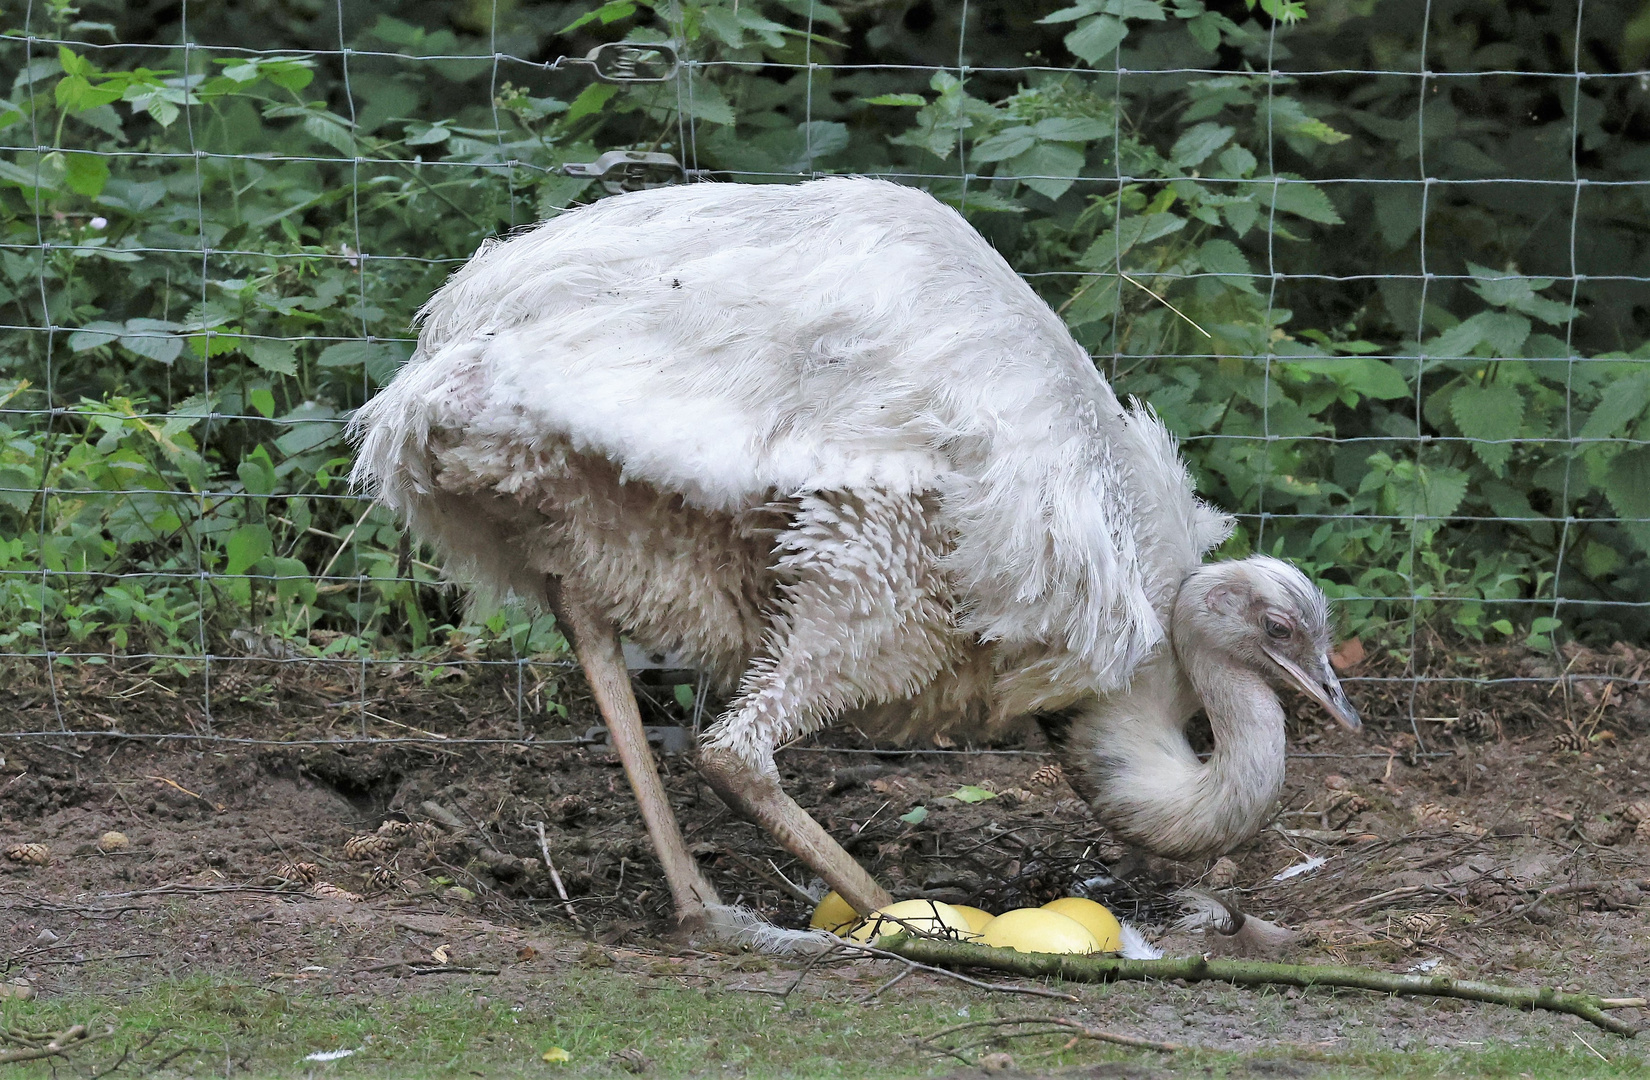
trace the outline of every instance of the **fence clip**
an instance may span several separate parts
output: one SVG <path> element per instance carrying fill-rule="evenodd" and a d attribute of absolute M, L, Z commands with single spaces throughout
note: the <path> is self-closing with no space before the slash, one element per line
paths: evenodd
<path fill-rule="evenodd" d="M 668 81 L 675 77 L 680 62 L 675 45 L 664 43 L 609 42 L 595 47 L 582 58 L 563 57 L 551 65 L 552 70 L 566 66 L 588 66 L 596 80 L 606 83 L 652 83 Z"/>
<path fill-rule="evenodd" d="M 675 157 L 665 153 L 619 150 L 605 152 L 593 162 L 585 163 L 568 162 L 561 165 L 561 171 L 568 176 L 598 180 L 608 192 L 616 194 L 661 187 L 682 182 L 686 179 L 686 170 Z"/>

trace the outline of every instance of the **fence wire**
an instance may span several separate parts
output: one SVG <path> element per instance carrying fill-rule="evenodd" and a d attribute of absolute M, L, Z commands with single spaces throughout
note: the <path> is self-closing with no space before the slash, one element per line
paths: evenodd
<path fill-rule="evenodd" d="M 1164 178 L 1109 155 L 1110 172 L 983 171 L 964 121 L 956 124 L 954 170 L 818 168 L 822 83 L 853 77 L 901 78 L 918 94 L 950 76 L 958 92 L 1055 76 L 1112 95 L 1112 148 L 1124 145 L 1124 97 L 1135 87 L 1234 77 L 1240 66 L 1124 67 L 1120 50 L 1109 67 L 972 65 L 969 0 L 943 5 L 937 26 L 955 24 L 955 65 L 848 62 L 824 47 L 817 2 L 787 4 L 802 30 L 797 61 L 726 59 L 675 3 L 657 8 L 663 24 L 641 43 L 670 41 L 679 60 L 657 86 L 596 81 L 589 66 L 510 52 L 494 3 L 479 52 L 440 47 L 437 32 L 395 49 L 366 47 L 369 12 L 338 0 L 336 48 L 262 48 L 249 24 L 240 40 L 199 39 L 190 24 L 202 0 L 184 0 L 176 42 L 100 40 L 112 26 L 67 21 L 60 8 L 31 4 L 0 47 L 14 78 L 0 168 L 34 236 L 9 232 L 0 247 L 11 295 L 0 330 L 14 356 L 36 358 L 39 381 L 0 380 L 0 418 L 12 440 L 37 440 L 0 467 L 0 501 L 34 523 L 32 563 L 19 537 L 0 537 L 0 586 L 7 587 L 0 659 L 40 672 L 57 728 L 4 733 L 24 739 L 122 738 L 230 745 L 581 743 L 524 726 L 516 737 L 375 734 L 368 690 L 381 672 L 478 670 L 513 683 L 517 717 L 530 720 L 527 688 L 567 672 L 547 622 L 524 617 L 467 629 L 426 555 L 400 537 L 393 522 L 344 486 L 339 438 L 348 410 L 311 394 L 323 375 L 361 368 L 357 396 L 368 397 L 412 348 L 411 310 L 472 252 L 474 236 L 440 230 L 475 210 L 459 196 L 483 189 L 503 204 L 490 220 L 503 230 L 534 221 L 569 160 L 524 156 L 506 114 L 556 96 L 563 111 L 633 93 L 661 132 L 645 149 L 677 159 L 683 181 L 791 182 L 849 171 L 944 190 L 967 213 L 1014 185 L 1045 181 L 1114 201 Z M 1566 560 L 1597 526 L 1650 526 L 1650 517 L 1578 506 L 1571 495 L 1582 448 L 1650 446 L 1637 432 L 1588 433 L 1574 403 L 1577 373 L 1650 361 L 1579 355 L 1574 341 L 1584 290 L 1601 285 L 1642 288 L 1650 276 L 1585 271 L 1585 200 L 1601 192 L 1650 192 L 1650 178 L 1595 176 L 1582 163 L 1583 88 L 1596 81 L 1646 87 L 1650 73 L 1588 71 L 1582 48 L 1591 4 L 1577 2 L 1569 70 L 1430 70 L 1428 39 L 1436 17 L 1430 0 L 1421 13 L 1419 66 L 1290 67 L 1285 28 L 1270 24 L 1259 73 L 1269 105 L 1281 88 L 1315 80 L 1414 82 L 1413 176 L 1285 176 L 1269 107 L 1262 178 L 1197 176 L 1215 194 L 1269 188 L 1263 269 L 1252 273 L 1170 267 L 1135 268 L 1160 286 L 1243 280 L 1264 291 L 1267 326 L 1305 290 L 1405 283 L 1417 291 L 1415 342 L 1429 339 L 1429 297 L 1448 285 L 1485 285 L 1483 276 L 1438 267 L 1428 231 L 1434 209 L 1467 188 L 1568 197 L 1568 266 L 1540 272 L 1568 294 L 1561 353 L 1529 360 L 1565 366 L 1563 429 L 1495 438 L 1429 431 L 1426 351 L 1378 348 L 1358 355 L 1414 366 L 1409 430 L 1349 436 L 1276 425 L 1278 351 L 1118 350 L 1094 359 L 1112 378 L 1171 362 L 1241 363 L 1262 373 L 1258 433 L 1187 430 L 1184 444 L 1326 445 L 1334 452 L 1391 449 L 1421 463 L 1437 447 L 1552 449 L 1559 464 L 1557 512 L 1431 513 L 1427 499 L 1395 512 L 1277 508 L 1270 456 L 1247 504 L 1230 507 L 1261 549 L 1287 523 L 1389 523 L 1408 550 L 1404 592 L 1344 586 L 1337 601 L 1407 605 L 1407 638 L 1422 633 L 1423 609 L 1452 601 L 1564 619 L 1614 609 L 1640 619 L 1650 597 L 1567 593 Z M 1569 95 L 1569 176 L 1449 176 L 1429 162 L 1428 105 L 1438 85 L 1474 80 L 1484 93 L 1541 80 Z M 1418 260 L 1350 274 L 1296 268 L 1278 245 L 1285 188 L 1338 192 L 1385 189 L 1419 194 Z M 1546 526 L 1558 531 L 1554 563 L 1524 595 L 1450 594 L 1414 577 L 1431 525 Z M 358 728 L 350 734 L 269 738 L 218 729 L 216 696 L 236 672 L 285 670 L 349 673 Z M 708 121 L 732 78 L 805 81 L 799 168 L 761 169 L 715 161 Z M 198 721 L 160 732 L 88 727 L 67 671 L 107 663 L 187 675 L 200 694 Z M 395 151 L 374 126 L 394 88 L 463 65 L 485 68 L 491 132 L 436 115 L 422 119 Z M 1423 687 L 1466 691 L 1552 683 L 1550 674 L 1490 675 L 1423 668 L 1412 649 L 1402 671 L 1351 673 L 1346 681 L 1398 699 L 1419 736 Z M 278 176 L 310 200 L 265 222 L 286 245 L 248 242 L 257 230 L 227 228 L 207 209 L 225 175 L 234 199 L 252 199 Z M 301 82 L 308 71 L 336 90 L 324 109 L 264 97 L 262 115 L 207 97 L 215 78 Z M 71 54 L 95 66 L 81 81 L 95 90 L 105 73 L 142 67 L 170 73 L 70 116 Z M 143 104 L 158 127 L 124 145 L 74 146 L 70 136 L 115 130 L 103 109 Z M 96 309 L 88 280 L 167 298 L 161 319 Z M 433 606 L 449 616 L 447 643 L 432 629 L 405 647 L 384 648 L 381 627 Z M 1129 272 L 1120 239 L 1115 269 L 1019 267 L 1032 286 L 1118 280 Z M 236 124 L 267 133 L 271 119 L 290 120 L 332 151 L 240 143 Z M 330 289 L 324 306 L 282 301 L 254 319 L 266 282 Z M 378 226 L 416 198 L 432 216 L 428 235 Z M 334 245 L 303 226 L 304 208 L 327 207 L 350 240 Z M 160 362 L 145 378 L 165 392 L 125 399 L 121 366 Z M 1582 682 L 1645 686 L 1644 670 L 1575 675 Z M 103 205 L 151 222 L 114 238 Z M 300 459 L 318 477 L 294 489 L 278 470 Z M 381 236 L 427 244 L 415 251 L 376 248 Z M 171 591 L 164 612 L 150 594 L 157 588 L 192 594 L 192 610 Z M 637 144 L 577 146 L 586 160 Z M 322 602 L 333 603 L 330 630 L 312 634 Z M 245 624 L 230 628 L 213 612 L 242 611 Z M 98 567 L 81 551 L 91 543 L 109 556 Z M 291 379 L 285 412 L 269 404 Z M 87 354 L 112 370 L 87 377 Z M 168 562 L 152 550 L 170 545 L 185 554 Z M 212 460 L 240 461 L 239 470 L 205 468 Z M 254 459 L 261 443 L 287 456 Z M 199 278 L 188 296 L 172 284 Z"/>

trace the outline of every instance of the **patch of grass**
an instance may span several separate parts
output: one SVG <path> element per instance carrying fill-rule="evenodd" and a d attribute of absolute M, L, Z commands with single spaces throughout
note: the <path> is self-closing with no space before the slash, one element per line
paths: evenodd
<path fill-rule="evenodd" d="M 163 982 L 118 998 L 84 994 L 0 1006 L 0 1022 L 11 1028 L 56 1031 L 76 1023 L 116 1026 L 116 1036 L 75 1053 L 80 1073 L 112 1065 L 126 1048 L 155 1038 L 122 1069 L 131 1076 L 170 1056 L 158 1075 L 398 1077 L 579 1077 L 624 1075 L 615 1054 L 628 1049 L 646 1055 L 650 1077 L 895 1078 L 940 1075 L 963 1066 L 960 1061 L 917 1054 L 911 1039 L 970 1017 L 1063 1011 L 1051 1003 L 928 990 L 865 1007 L 849 999 L 794 995 L 784 1003 L 772 995 L 672 986 L 654 989 L 609 972 L 581 972 L 523 988 L 510 1001 L 487 997 L 487 988 L 421 987 L 385 995 L 337 987 L 331 993 L 197 979 Z M 1250 1054 L 1200 1049 L 1165 1056 L 1089 1043 L 1061 1051 L 1062 1037 L 1008 1040 L 997 1047 L 1014 1053 L 1022 1069 L 1050 1070 L 1105 1061 L 1137 1061 L 1174 1076 L 1449 1077 L 1640 1077 L 1647 1062 L 1637 1045 L 1587 1030 L 1583 1035 L 1609 1062 L 1581 1044 L 1536 1047 L 1499 1044 L 1410 1053 L 1281 1045 Z M 11 1065 L 17 1078 L 53 1075 L 51 1063 Z M 304 1062 L 307 1054 L 347 1049 L 356 1053 L 333 1062 Z M 1108 987 L 1084 995 L 1104 1017 Z M 541 1056 L 555 1046 L 567 1051 L 566 1063 L 547 1063 Z"/>

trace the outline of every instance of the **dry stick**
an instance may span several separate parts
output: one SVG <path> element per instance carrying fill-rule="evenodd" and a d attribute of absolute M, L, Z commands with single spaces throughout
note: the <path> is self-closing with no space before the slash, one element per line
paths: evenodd
<path fill-rule="evenodd" d="M 86 1026 L 77 1024 L 51 1037 L 45 1045 L 12 1050 L 0 1051 L 0 1064 L 29 1061 L 66 1054 L 71 1049 L 111 1036 L 115 1032 L 112 1027 L 98 1034 L 88 1035 Z"/>
<path fill-rule="evenodd" d="M 1185 1045 L 1119 1034 L 1089 1027 L 1073 1020 L 1055 1017 L 1023 1016 L 973 1021 L 948 1027 L 924 1037 L 918 1042 L 919 1046 L 960 1031 L 985 1027 L 998 1027 L 1022 1024 L 1046 1024 L 1073 1033 L 1080 1038 L 1087 1038 L 1130 1047 L 1165 1052 L 1175 1052 L 1186 1049 Z M 1054 1032 L 1023 1032 L 1018 1035 L 1052 1034 Z"/>
<path fill-rule="evenodd" d="M 1574 1015 L 1610 1032 L 1633 1038 L 1639 1029 L 1607 1014 L 1609 1009 L 1631 1007 L 1622 1002 L 1638 1000 L 1563 993 L 1554 988 L 1516 987 L 1437 976 L 1398 974 L 1339 965 L 1304 965 L 1191 957 L 1144 960 L 1019 952 L 983 946 L 901 936 L 885 942 L 882 950 L 914 961 L 943 965 L 979 967 L 1037 978 L 1056 977 L 1076 982 L 1144 981 L 1151 980 L 1221 981 L 1243 986 L 1275 984 L 1299 987 L 1328 986 L 1362 989 L 1392 994 L 1455 998 L 1530 1010 L 1539 1009 Z"/>
<path fill-rule="evenodd" d="M 856 943 L 845 943 L 838 948 L 882 959 L 894 960 L 906 964 L 909 970 L 917 970 L 945 977 L 982 990 L 1050 998 L 1071 1002 L 1080 1000 L 1074 995 L 1035 987 L 1012 986 L 987 982 L 971 978 L 945 968 L 919 962 L 913 957 L 889 950 Z M 942 958 L 941 963 L 952 962 Z"/>
<path fill-rule="evenodd" d="M 1623 878 L 1619 879 L 1573 883 L 1551 886 L 1541 891 L 1534 900 L 1518 905 L 1499 915 L 1494 917 L 1493 922 L 1499 922 L 1529 913 L 1548 900 L 1565 896 L 1595 892 L 1612 886 L 1624 884 L 1634 884 L 1643 887 L 1650 887 L 1650 879 Z"/>
<path fill-rule="evenodd" d="M 552 859 L 548 845 L 543 821 L 534 822 L 537 831 L 540 847 L 548 873 L 566 912 L 575 925 L 583 929 L 583 925 L 572 905 L 564 884 Z"/>

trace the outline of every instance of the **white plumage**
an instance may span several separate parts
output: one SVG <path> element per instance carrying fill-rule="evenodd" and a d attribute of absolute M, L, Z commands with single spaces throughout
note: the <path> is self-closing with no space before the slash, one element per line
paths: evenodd
<path fill-rule="evenodd" d="M 840 887 L 846 856 L 778 790 L 770 756 L 776 744 L 851 709 L 888 734 L 961 728 L 975 737 L 1008 718 L 1079 707 L 1088 746 L 1115 729 L 1131 755 L 1174 759 L 1156 782 L 1181 782 L 1188 677 L 1167 646 L 1180 588 L 1231 526 L 1197 498 L 1168 433 L 1144 406 L 1123 407 L 1057 316 L 958 214 L 920 191 L 870 179 L 828 179 L 795 186 L 692 185 L 610 198 L 485 247 L 424 308 L 418 350 L 392 383 L 356 415 L 360 451 L 354 475 L 445 554 L 451 574 L 483 594 L 557 603 L 561 585 L 590 601 L 594 628 L 616 626 L 647 646 L 681 650 L 739 694 L 708 740 L 707 771 L 727 796 Z M 1138 708 L 1112 721 L 1137 669 L 1154 657 L 1155 724 L 1179 736 L 1179 745 L 1156 749 Z M 847 884 L 851 901 L 881 893 L 867 878 Z M 1320 649 L 1323 628 L 1302 624 L 1303 645 Z M 1252 826 L 1223 821 L 1221 835 Z"/>

